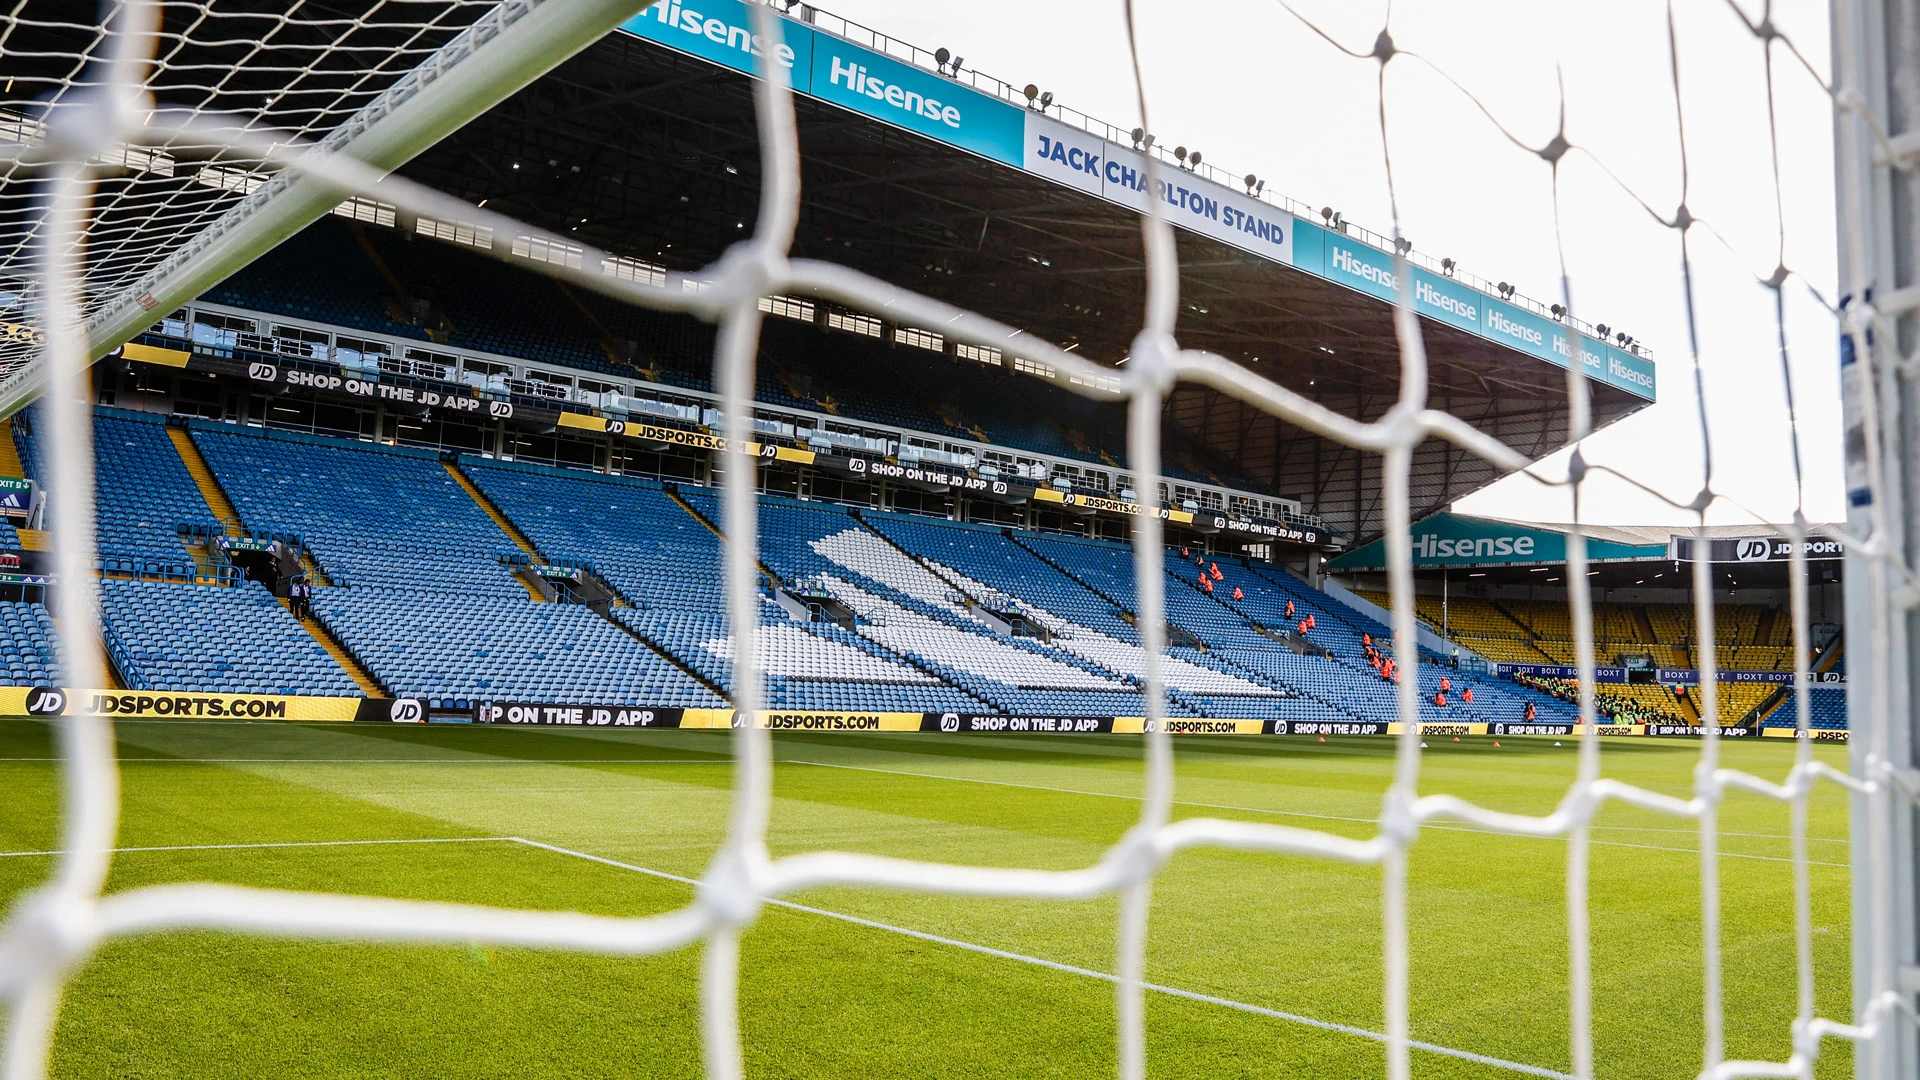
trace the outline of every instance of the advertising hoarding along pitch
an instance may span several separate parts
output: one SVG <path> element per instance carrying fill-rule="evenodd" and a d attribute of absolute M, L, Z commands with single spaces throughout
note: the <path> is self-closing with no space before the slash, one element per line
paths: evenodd
<path fill-rule="evenodd" d="M 796 91 L 1143 213 L 1156 201 L 1171 223 L 1280 264 L 1290 265 L 1391 303 L 1396 299 L 1399 272 L 1391 254 L 1299 218 L 1271 204 L 1174 166 L 1162 164 L 1150 182 L 1144 154 L 1069 125 L 791 19 L 779 16 L 777 41 L 766 42 L 752 32 L 749 6 L 741 0 L 663 0 L 620 27 L 633 35 L 750 75 L 765 55 L 785 68 Z M 1589 378 L 1654 401 L 1655 371 L 1651 361 L 1579 334 L 1553 320 L 1422 268 L 1410 267 L 1408 283 L 1417 312 L 1563 368 L 1577 363 Z"/>

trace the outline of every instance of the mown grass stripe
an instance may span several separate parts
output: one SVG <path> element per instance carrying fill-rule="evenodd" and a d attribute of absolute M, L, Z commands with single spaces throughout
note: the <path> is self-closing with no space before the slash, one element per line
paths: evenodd
<path fill-rule="evenodd" d="M 1112 983 L 1119 982 L 1114 974 L 938 935 L 772 897 L 764 902 L 770 905 L 910 937 L 927 942 Z M 1388 1035 L 1368 1029 L 1310 1017 L 1161 984 L 1142 982 L 1141 987 L 1153 992 L 1282 1020 L 1331 1032 L 1355 1036 L 1385 1043 Z M 1418 1040 L 1409 1040 L 1409 1045 L 1418 1050 L 1553 1080 L 1574 1080 L 1572 1074 Z M 699 880 L 525 838 L 513 837 L 512 841 L 548 851 L 612 867 L 698 887 Z"/>

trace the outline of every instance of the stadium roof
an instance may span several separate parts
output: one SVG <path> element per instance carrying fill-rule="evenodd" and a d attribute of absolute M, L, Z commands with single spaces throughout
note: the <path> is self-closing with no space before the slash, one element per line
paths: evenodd
<path fill-rule="evenodd" d="M 262 120 L 368 154 L 367 159 L 547 229 L 684 271 L 709 264 L 752 227 L 762 183 L 749 79 L 736 69 L 621 32 L 613 32 L 407 161 L 429 136 L 463 121 L 482 95 L 441 93 L 456 80 L 403 75 L 406 70 L 487 69 L 500 41 L 542 34 L 570 15 L 583 24 L 606 4 L 541 5 L 519 23 L 474 0 L 417 0 L 401 9 L 368 0 L 317 0 L 289 19 L 256 0 L 222 0 L 196 23 L 190 9 L 165 11 L 164 59 L 154 79 L 159 104 L 198 110 L 258 110 L 289 67 L 317 72 L 292 104 Z M 1026 329 L 1102 362 L 1120 364 L 1141 321 L 1143 287 L 1138 206 L 1063 184 L 1061 175 L 970 137 L 933 139 L 906 129 L 902 111 L 867 108 L 879 83 L 832 98 L 830 69 L 798 101 L 804 204 L 795 252 L 834 260 Z M 1183 275 L 1179 339 L 1237 361 L 1349 417 L 1377 419 L 1397 400 L 1400 363 L 1389 302 L 1397 269 L 1383 239 L 1352 226 L 1333 233 L 1290 216 L 1307 208 L 1215 187 L 1213 167 L 1182 171 L 1162 156 L 1165 175 L 1203 198 L 1175 210 Z M 111 247 L 95 243 L 88 314 L 97 356 L 137 331 L 181 289 L 204 289 L 247 245 L 290 232 L 330 207 L 325 186 L 275 175 L 272 165 L 236 156 L 136 155 L 129 148 L 96 211 L 100 221 L 154 204 L 181 211 Z M 1567 438 L 1566 376 L 1553 349 L 1590 369 L 1594 425 L 1602 427 L 1646 405 L 1653 366 L 1547 319 L 1541 304 L 1497 299 L 1412 251 L 1413 275 L 1440 299 L 1421 303 L 1432 407 L 1451 411 L 1531 457 L 1546 455 Z M 1378 533 L 1381 493 L 1379 457 L 1309 434 L 1207 387 L 1178 387 L 1162 413 L 1171 446 L 1299 500 L 1337 531 L 1360 540 Z M 932 55 L 801 6 L 809 25 L 788 21 L 792 41 L 811 34 L 819 57 L 866 55 L 863 69 L 927 89 L 1026 127 L 1107 146 L 1108 162 L 1133 154 L 1124 135 L 1063 108 L 1025 109 L 1006 85 L 969 71 L 956 80 L 932 72 Z M 46 58 L 0 102 L 16 142 L 39 138 L 34 95 L 61 94 L 104 42 L 46 3 L 12 24 L 9 51 Z M 1411 492 L 1415 514 L 1436 510 L 1501 475 L 1453 446 L 1431 439 L 1415 456 Z M 32 228 L 24 206 L 33 185 L 9 174 L 3 269 L 26 270 Z M 716 12 L 744 27 L 741 0 L 711 0 L 701 33 L 679 33 L 675 46 L 719 54 L 737 43 Z M 20 356 L 4 355 L 0 408 L 14 409 L 38 384 Z M 1287 226 L 1291 256 L 1278 262 L 1259 247 L 1268 217 Z M 638 17 L 640 29 L 687 10 L 671 5 Z M 1216 228 L 1214 202 L 1247 229 Z M 1495 324 L 1524 339 L 1511 349 L 1489 334 Z M 477 16 L 495 38 L 460 33 Z M 233 42 L 257 40 L 262 48 L 238 56 Z M 372 53 L 388 59 L 351 81 Z M 1640 365 L 1623 380 L 1615 364 Z"/>
<path fill-rule="evenodd" d="M 803 162 L 803 208 L 795 253 L 835 261 L 987 314 L 1117 367 L 1141 322 L 1144 277 L 1137 210 L 804 95 L 796 100 Z M 612 250 L 684 270 L 707 265 L 753 226 L 761 183 L 750 81 L 737 70 L 616 32 L 423 154 L 402 171 L 475 202 Z M 1392 406 L 1399 390 L 1399 356 L 1390 303 L 1194 232 L 1181 231 L 1181 342 L 1220 353 L 1343 414 L 1374 420 Z M 1168 441 L 1223 473 L 1239 473 L 1294 498 L 1350 538 L 1378 535 L 1380 459 L 1305 432 L 1208 388 L 1182 385 L 1163 411 Z M 1565 371 L 1458 326 L 1423 318 L 1433 406 L 1458 414 L 1530 456 L 1544 456 L 1566 441 Z M 1451 446 L 1431 439 L 1416 456 L 1412 489 L 1416 514 L 1435 510 L 1502 474 Z M 1604 426 L 1646 405 L 1643 396 L 1591 381 L 1596 426 Z"/>

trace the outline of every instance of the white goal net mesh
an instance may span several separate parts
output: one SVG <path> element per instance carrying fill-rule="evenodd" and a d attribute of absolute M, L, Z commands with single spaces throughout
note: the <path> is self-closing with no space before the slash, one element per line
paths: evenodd
<path fill-rule="evenodd" d="M 1569 589 L 1579 673 L 1579 770 L 1550 815 L 1505 814 L 1423 788 L 1408 482 L 1414 448 L 1429 437 L 1447 440 L 1508 472 L 1529 468 L 1529 458 L 1427 403 L 1427 364 L 1402 252 L 1395 324 L 1401 364 L 1398 404 L 1373 423 L 1343 416 L 1219 356 L 1181 348 L 1174 335 L 1180 283 L 1172 227 L 1157 211 L 1141 218 L 1147 269 L 1145 318 L 1116 386 L 1116 372 L 1016 329 L 831 263 L 791 258 L 801 175 L 790 86 L 775 64 L 755 84 L 765 181 L 755 231 L 704 272 L 700 291 L 670 291 L 597 271 L 616 254 L 596 251 L 541 271 L 633 304 L 690 313 L 719 325 L 714 374 L 728 416 L 751 414 L 762 296 L 791 293 L 836 301 L 1051 364 L 1079 393 L 1129 403 L 1128 465 L 1142 493 L 1158 488 L 1162 401 L 1177 381 L 1200 382 L 1329 439 L 1380 455 L 1400 721 L 1394 776 L 1371 838 L 1209 817 L 1172 820 L 1173 750 L 1162 719 L 1165 628 L 1162 522 L 1145 499 L 1134 523 L 1137 624 L 1145 651 L 1145 794 L 1138 823 L 1096 863 L 1069 872 L 948 865 L 827 851 L 770 858 L 771 733 L 738 723 L 728 836 L 686 908 L 648 917 L 620 918 L 184 883 L 102 894 L 119 821 L 118 781 L 111 723 L 99 717 L 61 719 L 64 850 L 51 881 L 17 903 L 0 929 L 0 1001 L 6 1005 L 5 1080 L 43 1075 L 63 981 L 105 941 L 186 927 L 327 940 L 475 943 L 635 956 L 700 945 L 702 1034 L 707 1075 L 724 1080 L 742 1075 L 737 999 L 740 936 L 772 898 L 830 885 L 1008 898 L 1119 897 L 1117 1001 L 1120 1076 L 1145 1076 L 1143 981 L 1150 892 L 1158 869 L 1183 848 L 1222 847 L 1378 866 L 1383 885 L 1386 1074 L 1410 1076 L 1408 861 L 1425 823 L 1447 820 L 1514 836 L 1565 836 L 1572 1076 L 1595 1076 L 1589 931 L 1589 826 L 1613 800 L 1697 825 L 1705 997 L 1703 1076 L 1809 1076 L 1828 1039 L 1854 1040 L 1867 1064 L 1890 1062 L 1913 1009 L 1900 987 L 1891 868 L 1902 865 L 1892 822 L 1915 788 L 1891 755 L 1894 618 L 1918 591 L 1881 494 L 1898 464 L 1874 422 L 1865 424 L 1860 459 L 1869 510 L 1842 539 L 1869 573 L 1874 610 L 1851 615 L 1878 688 L 1852 719 L 1857 743 L 1851 775 L 1816 762 L 1808 736 L 1810 647 L 1802 514 L 1790 523 L 1797 752 L 1792 767 L 1771 779 L 1721 767 L 1714 679 L 1700 683 L 1705 729 L 1690 799 L 1645 790 L 1607 777 L 1596 723 L 1593 607 L 1586 589 Z M 94 506 L 85 371 L 115 310 L 156 287 L 185 245 L 212 244 L 237 205 L 259 210 L 294 183 L 547 243 L 583 246 L 403 179 L 339 149 L 462 51 L 482 51 L 534 3 L 444 3 L 423 23 L 417 5 L 385 4 L 351 25 L 227 14 L 212 0 L 162 4 L 123 0 L 97 21 L 71 19 L 77 5 L 23 5 L 0 19 L 0 55 L 23 66 L 0 96 L 0 295 L 20 333 L 0 346 L 0 380 L 44 379 L 53 451 L 57 570 L 67 587 L 61 630 L 67 686 L 101 686 L 97 602 L 90 591 Z M 1798 995 L 1790 1058 L 1766 1063 L 1724 1058 L 1718 808 L 1734 789 L 1791 804 Z M 1876 959 L 1847 1021 L 1816 1016 L 1806 820 L 1810 792 L 1823 780 L 1855 794 L 1857 873 L 1869 879 L 1852 928 Z M 1856 86 L 1866 75 L 1852 28 L 1867 5 L 1837 0 L 1838 70 L 1827 81 L 1771 22 L 1729 3 L 1768 72 L 1786 71 L 1832 100 L 1842 145 L 1842 207 L 1851 209 L 1849 160 L 1902 159 Z M 735 631 L 735 715 L 759 713 L 756 461 L 738 438 L 728 442 L 723 495 L 728 616 Z M 1867 417 L 1899 409 L 1895 317 L 1860 298 L 1831 307 Z M 1386 29 L 1352 48 L 1296 15 L 1347 63 L 1380 67 L 1410 62 Z M 1711 230 L 1685 207 L 1646 213 L 1675 233 L 1686 267 Z M 1698 642 L 1716 641 L 1709 559 L 1692 564 Z M 1587 382 L 1575 364 L 1566 379 L 1572 442 L 1591 432 Z M 53 55 L 12 56 L 7 42 L 50 27 L 70 46 Z M 1506 138 L 1554 167 L 1584 151 L 1561 135 L 1541 147 Z M 1842 213 L 1853 253 L 1876 250 L 1871 215 Z M 1586 580 L 1586 544 L 1577 532 L 1568 538 L 1567 580 Z M 1690 504 L 1702 527 L 1718 496 L 1710 470 Z M 1755 362 L 1753 378 L 1793 378 L 1783 325 L 1778 368 Z M 1578 519 L 1581 485 L 1597 470 L 1576 456 L 1567 480 Z M 1803 284 L 1784 266 L 1757 281 L 1778 293 Z M 1387 82 L 1381 78 L 1380 133 L 1392 163 Z M 608 6 L 599 33 L 647 5 Z M 780 16 L 755 4 L 758 32 L 772 39 Z M 1560 304 L 1577 311 L 1565 271 Z M 60 12 L 36 27 L 23 11 Z M 174 179 L 192 161 L 195 183 Z"/>

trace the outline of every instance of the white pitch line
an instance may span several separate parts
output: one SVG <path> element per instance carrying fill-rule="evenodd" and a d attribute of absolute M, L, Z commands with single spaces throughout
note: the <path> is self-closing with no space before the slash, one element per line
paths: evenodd
<path fill-rule="evenodd" d="M 872 767 L 790 759 L 777 759 L 775 764 L 793 764 L 949 781 L 971 783 L 1085 796 L 1141 801 L 1141 796 L 1119 793 L 1092 791 L 1059 787 Z M 1377 819 L 1189 801 L 1174 800 L 1171 805 L 1377 825 Z M 1689 854 L 1698 854 L 1698 849 L 1597 840 L 1590 840 L 1590 844 Z M 1422 828 L 1500 836 L 1518 836 L 1522 835 L 1460 825 L 1427 823 Z M 1724 852 L 1721 856 L 1763 861 L 1794 862 L 1792 858 Z M 1771 834 L 1723 833 L 1717 835 L 1782 840 L 1791 840 L 1789 836 Z M 1808 865 L 1847 868 L 1849 864 L 1809 860 Z M 1565 841 L 1561 836 L 1522 837 Z M 1592 828 L 1624 830 L 1630 827 L 1591 826 Z M 1809 837 L 1808 839 L 1832 842 L 1825 838 Z M 1638 831 L 1670 831 L 1666 830 L 1633 830 Z"/>
<path fill-rule="evenodd" d="M 960 940 L 785 900 L 768 898 L 767 904 L 901 935 L 941 945 L 1112 983 L 1118 982 L 1117 975 Z M 1326 1031 L 1356 1036 L 1385 1044 L 1389 1038 L 1385 1033 L 1160 984 L 1141 982 L 1142 988 L 1158 993 L 1286 1021 Z M 1575 1080 L 1570 1074 L 1419 1040 L 1409 1040 L 1409 1045 L 1419 1050 L 1553 1080 Z M 697 887 L 699 880 L 524 838 L 512 837 L 513 842 L 592 862 Z"/>
<path fill-rule="evenodd" d="M 379 839 L 292 842 L 273 842 L 121 847 L 111 849 L 113 853 L 164 852 L 350 846 L 455 843 L 505 842 L 517 839 L 512 837 L 454 837 L 446 838 Z M 0 852 L 0 858 L 47 856 L 56 856 L 64 853 L 57 850 Z"/>

